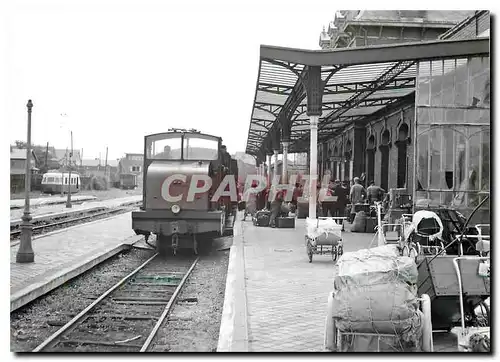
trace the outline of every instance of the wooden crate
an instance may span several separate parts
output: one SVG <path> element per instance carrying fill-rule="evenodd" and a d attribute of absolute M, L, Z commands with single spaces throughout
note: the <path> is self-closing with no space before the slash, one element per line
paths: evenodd
<path fill-rule="evenodd" d="M 431 309 L 433 329 L 448 329 L 452 324 L 460 322 L 460 305 L 458 279 L 453 264 L 453 259 L 457 256 L 440 256 L 429 262 L 433 258 L 429 256 L 419 260 L 418 264 L 423 260 L 418 269 L 418 295 L 428 294 L 431 300 Z M 459 260 L 459 265 L 461 272 L 464 293 L 467 297 L 467 303 L 464 307 L 466 312 L 474 309 L 480 302 L 488 297 L 490 293 L 490 279 L 478 276 L 479 260 Z"/>
<path fill-rule="evenodd" d="M 419 295 L 424 293 L 429 295 L 431 300 L 436 297 L 447 296 L 459 296 L 459 291 L 458 280 L 456 272 L 453 265 L 453 259 L 457 256 L 440 256 L 435 258 L 429 263 L 432 257 L 430 256 L 424 258 L 418 269 L 418 283 Z M 475 296 L 490 296 L 490 278 L 481 277 L 478 273 L 480 260 L 459 260 L 458 262 L 461 272 L 463 291 L 464 295 Z"/>

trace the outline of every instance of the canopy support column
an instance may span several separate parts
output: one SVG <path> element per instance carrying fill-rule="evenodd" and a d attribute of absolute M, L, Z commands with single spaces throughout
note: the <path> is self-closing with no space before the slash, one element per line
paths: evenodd
<path fill-rule="evenodd" d="M 271 171 L 271 159 L 272 155 L 270 154 L 269 154 L 267 156 L 267 182 L 268 188 L 270 185 L 272 180 Z"/>
<path fill-rule="evenodd" d="M 317 140 L 318 124 L 319 116 L 314 116 L 310 116 L 310 180 L 309 184 L 310 188 L 309 193 L 309 218 L 316 219 L 317 197 Z"/>
<path fill-rule="evenodd" d="M 318 167 L 318 156 L 317 158 L 318 145 L 317 141 L 318 137 L 318 123 L 322 113 L 322 97 L 325 83 L 321 80 L 321 66 L 308 66 L 302 80 L 305 86 L 307 99 L 307 114 L 310 118 L 310 142 L 309 161 L 310 167 L 309 178 L 310 180 L 309 185 L 309 219 L 316 219 L 317 195 Z"/>
<path fill-rule="evenodd" d="M 276 177 L 277 176 L 279 176 L 278 171 L 278 157 L 279 151 L 278 149 L 274 149 L 274 168 L 273 177 L 271 181 L 272 183 Z"/>
<path fill-rule="evenodd" d="M 289 142 L 285 141 L 282 142 L 283 151 L 283 155 L 282 180 L 282 184 L 284 184 L 288 183 L 288 161 L 287 156 L 288 158 L 288 152 Z"/>

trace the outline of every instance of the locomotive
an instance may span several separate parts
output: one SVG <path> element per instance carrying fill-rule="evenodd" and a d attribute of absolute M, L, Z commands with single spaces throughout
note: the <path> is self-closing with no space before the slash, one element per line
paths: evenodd
<path fill-rule="evenodd" d="M 137 235 L 144 235 L 147 243 L 150 234 L 156 234 L 156 247 L 160 255 L 166 255 L 171 248 L 174 256 L 179 248 L 193 248 L 195 254 L 198 254 L 198 247 L 210 243 L 213 237 L 225 235 L 232 235 L 238 200 L 227 196 L 227 192 L 218 197 L 223 189 L 232 188 L 237 180 L 237 164 L 225 150 L 220 137 L 202 133 L 193 129 L 169 129 L 168 132 L 144 136 L 143 201 L 140 211 L 132 212 L 132 228 Z"/>

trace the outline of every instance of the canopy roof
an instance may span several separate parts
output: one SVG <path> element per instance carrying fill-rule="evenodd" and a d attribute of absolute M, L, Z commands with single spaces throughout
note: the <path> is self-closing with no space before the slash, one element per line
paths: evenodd
<path fill-rule="evenodd" d="M 281 132 L 283 120 L 291 122 L 290 145 L 289 152 L 305 152 L 309 150 L 309 117 L 307 113 L 307 100 L 304 86 L 301 80 L 309 66 L 320 66 L 323 85 L 322 113 L 318 126 L 318 141 L 322 141 L 331 137 L 354 122 L 366 120 L 375 113 L 393 104 L 415 91 L 417 66 L 418 61 L 489 55 L 489 37 L 467 40 L 442 40 L 423 42 L 329 50 L 305 50 L 262 45 L 260 50 L 259 71 L 246 148 L 246 153 L 261 157 L 270 151 L 270 141 L 273 132 Z"/>

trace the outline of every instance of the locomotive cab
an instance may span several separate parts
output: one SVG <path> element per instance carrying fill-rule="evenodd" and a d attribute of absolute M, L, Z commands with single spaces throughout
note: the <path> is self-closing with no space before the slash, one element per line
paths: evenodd
<path fill-rule="evenodd" d="M 196 254 L 199 241 L 232 232 L 233 214 L 227 212 L 227 203 L 212 198 L 221 182 L 230 170 L 224 167 L 221 149 L 221 138 L 191 130 L 174 130 L 170 132 L 145 136 L 144 151 L 143 194 L 143 204 L 140 211 L 132 212 L 132 227 L 136 234 L 145 236 L 147 241 L 150 234 L 156 234 L 156 247 L 164 254 L 171 244 L 174 254 L 178 248 L 193 247 Z"/>

